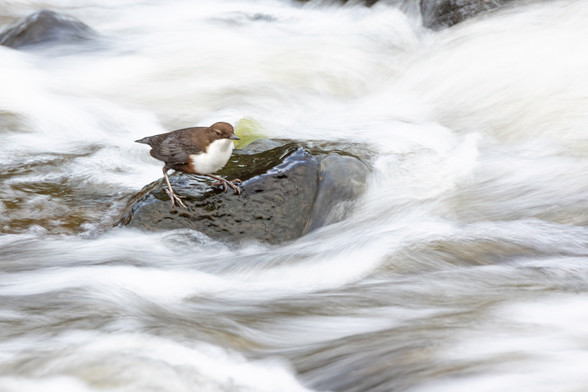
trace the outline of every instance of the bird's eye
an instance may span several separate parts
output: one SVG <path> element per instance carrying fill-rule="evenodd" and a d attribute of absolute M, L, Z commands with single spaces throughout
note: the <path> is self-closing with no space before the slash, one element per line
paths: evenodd
<path fill-rule="evenodd" d="M 222 134 L 223 133 L 219 130 L 215 130 L 216 135 L 220 137 Z"/>

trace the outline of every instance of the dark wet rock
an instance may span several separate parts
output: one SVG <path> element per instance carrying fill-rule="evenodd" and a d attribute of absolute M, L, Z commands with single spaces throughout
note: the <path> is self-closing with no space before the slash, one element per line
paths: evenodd
<path fill-rule="evenodd" d="M 424 26 L 436 30 L 438 30 L 452 26 L 465 20 L 481 13 L 495 10 L 510 3 L 513 3 L 517 0 L 420 0 L 421 13 Z"/>
<path fill-rule="evenodd" d="M 245 150 L 236 150 L 229 164 L 217 174 L 230 179 L 238 177 L 243 180 L 242 194 L 238 195 L 231 191 L 226 193 L 211 185 L 211 181 L 206 177 L 175 173 L 169 177 L 177 194 L 183 196 L 188 209 L 170 207 L 170 200 L 166 193 L 163 180 L 159 180 L 147 186 L 130 200 L 119 224 L 146 230 L 192 229 L 203 233 L 215 239 L 233 242 L 253 240 L 274 244 L 295 239 L 312 230 L 343 219 L 354 199 L 362 192 L 368 169 L 359 159 L 329 151 L 324 151 L 297 143 L 269 140 L 261 140 L 254 143 Z"/>
<path fill-rule="evenodd" d="M 370 7 L 377 3 L 384 3 L 396 6 L 405 12 L 411 14 L 420 12 L 424 26 L 436 30 L 440 30 L 454 25 L 472 17 L 482 13 L 496 10 L 506 5 L 513 3 L 519 3 L 537 1 L 544 1 L 542 0 L 415 0 L 326 0 L 318 4 L 360 4 Z M 297 0 L 301 3 L 307 3 L 312 2 L 312 0 Z"/>
<path fill-rule="evenodd" d="M 342 220 L 347 214 L 351 208 L 353 201 L 363 193 L 366 179 L 369 173 L 369 168 L 362 162 L 356 158 L 351 156 L 346 156 L 333 153 L 323 158 L 320 163 L 318 188 L 311 216 L 306 228 L 305 232 L 311 231 L 326 225 Z"/>
<path fill-rule="evenodd" d="M 35 45 L 50 43 L 66 44 L 79 42 L 91 38 L 95 34 L 93 30 L 85 24 L 74 18 L 48 10 L 41 10 L 30 15 L 13 26 L 0 33 L 0 44 L 14 49 Z"/>
<path fill-rule="evenodd" d="M 353 4 L 357 4 L 359 3 L 367 6 L 371 6 L 378 2 L 380 0 L 333 0 L 330 2 L 334 3 L 338 3 L 345 4 L 349 3 Z M 303 3 L 307 3 L 313 0 L 297 0 Z"/>

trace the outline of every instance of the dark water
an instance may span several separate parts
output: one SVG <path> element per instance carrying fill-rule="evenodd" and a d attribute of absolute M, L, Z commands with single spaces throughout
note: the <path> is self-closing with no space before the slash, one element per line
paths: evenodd
<path fill-rule="evenodd" d="M 22 52 L 0 47 L 0 391 L 473 391 L 580 391 L 588 388 L 587 324 L 588 320 L 588 117 L 588 50 L 588 5 L 581 1 L 565 1 L 515 8 L 435 33 L 421 27 L 419 20 L 384 1 L 371 8 L 269 1 L 176 1 L 164 3 L 143 1 L 67 2 L 49 1 L 42 5 L 84 20 L 101 38 L 75 47 L 44 47 Z M 206 125 L 219 120 L 237 123 L 244 119 L 270 137 L 361 143 L 372 168 L 367 188 L 345 221 L 322 228 L 290 244 L 229 246 L 192 231 L 149 233 L 112 227 L 129 197 L 161 174 L 161 167 L 133 139 L 191 125 Z M 37 2 L 2 3 L 3 21 L 37 10 Z"/>

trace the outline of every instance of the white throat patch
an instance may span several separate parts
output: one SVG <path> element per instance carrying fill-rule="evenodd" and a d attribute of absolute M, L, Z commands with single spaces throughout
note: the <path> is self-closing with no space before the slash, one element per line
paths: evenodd
<path fill-rule="evenodd" d="M 201 174 L 211 174 L 221 169 L 228 161 L 232 153 L 234 145 L 232 140 L 228 139 L 219 139 L 221 140 L 216 140 L 209 145 L 206 153 L 203 153 L 190 155 L 191 162 L 195 171 Z"/>

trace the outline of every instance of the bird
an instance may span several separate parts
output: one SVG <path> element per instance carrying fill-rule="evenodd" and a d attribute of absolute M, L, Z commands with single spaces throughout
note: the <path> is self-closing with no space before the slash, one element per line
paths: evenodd
<path fill-rule="evenodd" d="M 150 145 L 150 156 L 164 162 L 163 172 L 173 208 L 176 203 L 187 209 L 181 198 L 174 193 L 167 173 L 170 169 L 188 174 L 205 175 L 217 180 L 213 185 L 222 185 L 225 193 L 230 186 L 238 195 L 242 192 L 238 185 L 242 181 L 238 179 L 230 181 L 212 174 L 226 165 L 233 151 L 233 140 L 241 140 L 235 135 L 233 126 L 226 122 L 217 122 L 208 127 L 191 127 L 146 137 L 134 142 Z"/>

